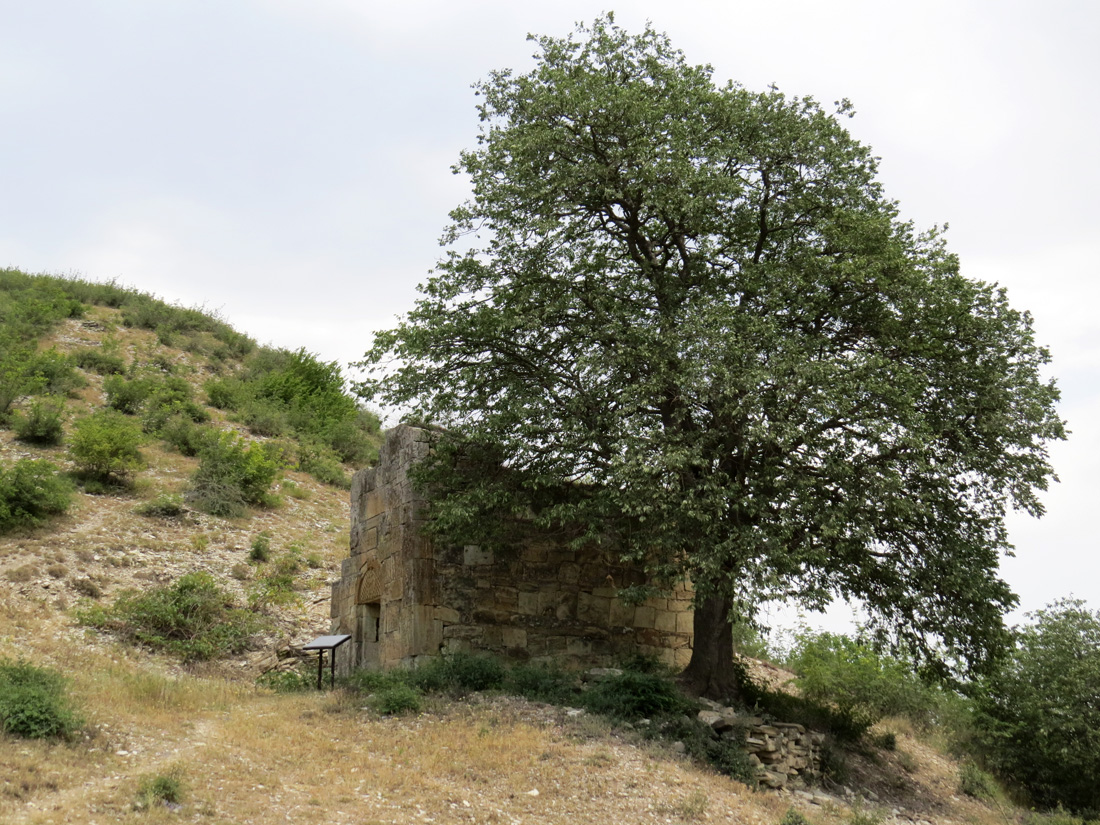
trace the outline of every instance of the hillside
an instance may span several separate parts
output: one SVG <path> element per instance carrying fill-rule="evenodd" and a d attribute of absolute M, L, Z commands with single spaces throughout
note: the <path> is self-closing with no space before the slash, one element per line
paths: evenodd
<path fill-rule="evenodd" d="M 643 736 L 644 731 L 571 709 L 486 693 L 455 700 L 431 697 L 420 714 L 388 717 L 371 709 L 362 695 L 347 691 L 278 694 L 257 684 L 257 677 L 302 643 L 328 630 L 328 584 L 347 552 L 348 504 L 342 481 L 357 463 L 333 465 L 335 449 L 295 427 L 292 407 L 210 406 L 209 396 L 250 374 L 264 378 L 256 363 L 304 363 L 262 350 L 216 319 L 180 329 L 167 321 L 178 311 L 126 293 L 115 306 L 82 300 L 82 309 L 42 321 L 32 333 L 0 341 L 11 352 L 30 339 L 34 353 L 72 360 L 91 350 L 120 358 L 127 382 L 173 376 L 188 383 L 203 426 L 233 432 L 246 444 L 275 445 L 283 466 L 264 504 L 230 518 L 204 513 L 186 498 L 200 458 L 182 454 L 151 406 L 130 416 L 148 430 L 140 448 L 144 465 L 117 483 L 95 485 L 83 477 L 67 512 L 39 527 L 0 534 L 0 656 L 55 668 L 71 680 L 71 691 L 87 724 L 71 744 L 0 737 L 0 821 L 13 823 L 210 822 L 459 822 L 532 823 L 709 821 L 778 824 L 794 809 L 817 824 L 886 822 L 995 823 L 1021 816 L 958 793 L 958 765 L 902 721 L 881 723 L 896 736 L 896 750 L 868 747 L 847 753 L 846 779 L 779 793 L 753 790 Z M 246 652 L 191 664 L 83 626 L 76 617 L 91 605 L 108 605 L 125 590 L 147 591 L 198 570 L 209 572 L 242 606 L 252 600 L 267 621 Z M 75 379 L 62 392 L 43 395 L 41 382 L 12 402 L 7 429 L 0 429 L 0 464 L 10 466 L 20 459 L 48 459 L 65 472 L 75 469 L 67 445 L 75 422 L 108 404 L 111 374 L 74 366 Z M 62 398 L 65 442 L 36 446 L 16 438 L 15 422 L 43 398 Z M 141 809 L 138 789 L 151 777 L 180 777 L 185 788 L 181 803 Z M 256 599 L 273 566 L 287 556 L 296 559 L 290 585 L 274 598 Z M 160 327 L 136 320 L 135 303 L 159 314 Z M 141 515 L 155 502 L 173 503 L 176 515 Z M 250 558 L 260 536 L 270 545 L 268 562 Z M 364 436 L 378 436 L 368 419 L 358 419 Z M 286 384 L 268 379 L 269 401 Z"/>

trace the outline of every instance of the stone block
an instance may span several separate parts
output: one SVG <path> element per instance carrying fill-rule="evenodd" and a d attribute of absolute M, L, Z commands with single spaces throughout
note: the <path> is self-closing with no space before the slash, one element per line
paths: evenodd
<path fill-rule="evenodd" d="M 547 550 L 546 555 L 546 562 L 554 566 L 575 562 L 576 553 L 573 550 L 555 547 Z"/>
<path fill-rule="evenodd" d="M 492 565 L 494 561 L 494 555 L 492 550 L 476 545 L 468 545 L 463 548 L 463 564 L 466 566 L 471 566 Z"/>
<path fill-rule="evenodd" d="M 573 637 L 568 639 L 565 647 L 566 653 L 572 656 L 588 656 L 592 654 L 593 650 L 592 642 L 586 639 L 577 637 Z"/>
<path fill-rule="evenodd" d="M 609 624 L 613 627 L 623 627 L 630 628 L 634 627 L 635 606 L 616 598 L 611 601 L 610 608 Z"/>
<path fill-rule="evenodd" d="M 641 605 L 635 609 L 634 623 L 634 627 L 639 629 L 654 628 L 656 613 L 654 608 Z"/>
<path fill-rule="evenodd" d="M 611 599 L 592 595 L 582 591 L 578 593 L 577 604 L 577 619 L 583 622 L 604 626 L 609 623 Z"/>
<path fill-rule="evenodd" d="M 520 560 L 525 563 L 546 563 L 547 559 L 547 551 L 545 547 L 539 546 L 528 546 L 523 548 L 520 554 Z"/>
<path fill-rule="evenodd" d="M 447 624 L 456 624 L 460 622 L 460 613 L 452 607 L 436 606 L 433 613 L 433 618 L 437 619 Z"/>
<path fill-rule="evenodd" d="M 375 525 L 363 530 L 358 545 L 358 552 L 365 553 L 377 549 L 379 540 L 378 529 Z"/>
<path fill-rule="evenodd" d="M 379 515 L 386 510 L 386 497 L 380 489 L 376 488 L 367 492 L 365 496 L 365 502 L 363 510 L 363 519 L 369 519 Z"/>
<path fill-rule="evenodd" d="M 677 626 L 677 615 L 666 610 L 657 610 L 655 615 L 654 624 L 655 629 L 669 633 L 675 633 Z"/>
<path fill-rule="evenodd" d="M 580 573 L 580 568 L 576 563 L 568 562 L 560 565 L 557 569 L 556 576 L 557 580 L 565 584 L 578 584 Z"/>
<path fill-rule="evenodd" d="M 694 615 L 693 611 L 684 611 L 676 614 L 676 629 L 677 633 L 686 634 L 693 634 L 693 619 Z"/>
<path fill-rule="evenodd" d="M 501 634 L 503 646 L 509 648 L 521 648 L 525 649 L 527 646 L 527 633 L 524 629 L 504 627 Z"/>
<path fill-rule="evenodd" d="M 520 591 L 517 598 L 517 608 L 518 612 L 524 615 L 539 615 L 539 598 L 540 594 L 538 592 Z"/>
<path fill-rule="evenodd" d="M 508 610 L 514 610 L 518 609 L 518 602 L 519 592 L 517 588 L 513 587 L 497 587 L 494 591 L 494 605 L 497 609 Z"/>

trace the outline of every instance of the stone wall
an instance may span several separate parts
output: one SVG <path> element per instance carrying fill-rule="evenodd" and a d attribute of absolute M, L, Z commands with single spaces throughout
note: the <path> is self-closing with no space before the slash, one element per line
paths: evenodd
<path fill-rule="evenodd" d="M 566 665 L 591 666 L 625 653 L 643 653 L 680 668 L 690 659 L 692 632 L 691 594 L 682 587 L 664 597 L 633 606 L 618 598 L 619 588 L 644 581 L 643 574 L 594 548 L 571 549 L 563 538 L 533 534 L 502 551 L 430 541 L 420 530 L 430 505 L 413 487 L 408 476 L 410 468 L 429 453 L 429 432 L 404 425 L 388 432 L 377 466 L 356 474 L 351 490 L 351 550 L 332 589 L 332 632 L 352 634 L 352 642 L 339 649 L 338 670 L 415 666 L 419 659 L 459 650 L 484 651 L 519 659 L 553 660 Z"/>
<path fill-rule="evenodd" d="M 821 755 L 825 737 L 822 733 L 807 731 L 805 727 L 797 723 L 765 722 L 761 717 L 740 715 L 732 708 L 720 706 L 716 703 L 702 700 L 710 708 L 699 712 L 699 719 L 709 725 L 717 736 L 739 737 L 745 734 L 744 745 L 755 768 L 758 781 L 763 785 L 775 789 L 786 787 L 791 781 L 815 779 L 821 775 Z"/>

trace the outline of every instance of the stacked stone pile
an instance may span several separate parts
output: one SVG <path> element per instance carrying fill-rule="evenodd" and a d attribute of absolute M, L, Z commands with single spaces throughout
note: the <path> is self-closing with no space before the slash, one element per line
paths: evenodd
<path fill-rule="evenodd" d="M 793 723 L 769 722 L 758 716 L 739 714 L 733 708 L 721 707 L 718 703 L 702 700 L 707 707 L 699 712 L 698 718 L 713 729 L 718 736 L 737 739 L 744 735 L 744 745 L 755 767 L 758 781 L 763 785 L 776 789 L 785 787 L 793 781 L 816 778 L 820 773 L 824 734 L 807 731 L 802 725 Z"/>

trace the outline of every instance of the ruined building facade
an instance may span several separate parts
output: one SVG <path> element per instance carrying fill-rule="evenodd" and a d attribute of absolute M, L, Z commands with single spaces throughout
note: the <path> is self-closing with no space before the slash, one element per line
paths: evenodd
<path fill-rule="evenodd" d="M 573 549 L 562 538 L 531 533 L 514 547 L 495 553 L 477 546 L 448 545 L 423 534 L 422 527 L 430 504 L 413 489 L 408 470 L 429 453 L 429 432 L 404 424 L 388 432 L 377 466 L 357 473 L 352 484 L 350 556 L 342 564 L 341 577 L 332 584 L 332 633 L 349 633 L 353 640 L 338 650 L 337 669 L 409 667 L 422 659 L 461 650 L 486 652 L 522 660 L 553 660 L 563 665 L 584 666 L 603 664 L 619 656 L 635 653 L 653 656 L 670 665 L 683 667 L 690 657 L 693 618 L 689 591 L 683 588 L 636 606 L 617 597 L 621 586 L 641 581 L 642 573 L 595 549 Z"/>

